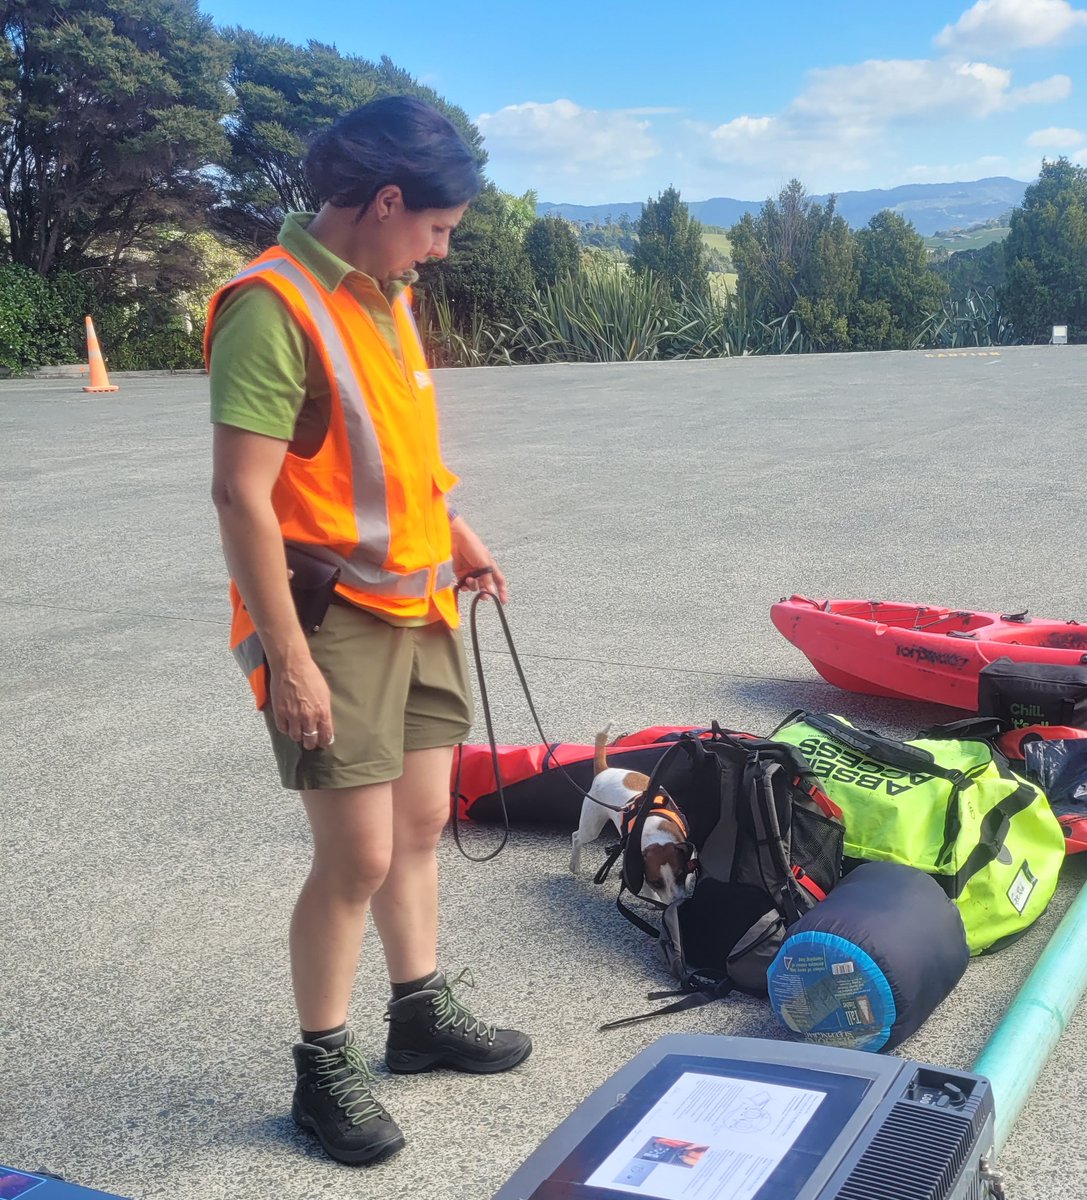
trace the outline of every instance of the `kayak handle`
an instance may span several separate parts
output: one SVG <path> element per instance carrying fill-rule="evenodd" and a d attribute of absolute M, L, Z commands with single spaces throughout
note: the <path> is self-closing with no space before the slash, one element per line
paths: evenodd
<path fill-rule="evenodd" d="M 962 631 L 950 630 L 946 632 L 948 637 L 962 639 L 977 639 L 978 635 L 977 631 Z"/>

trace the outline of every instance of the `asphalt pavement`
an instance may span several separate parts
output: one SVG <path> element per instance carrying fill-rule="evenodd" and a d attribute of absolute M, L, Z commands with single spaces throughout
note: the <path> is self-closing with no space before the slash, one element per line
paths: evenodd
<path fill-rule="evenodd" d="M 84 395 L 77 379 L 0 382 L 2 746 L 0 906 L 6 943 L 0 978 L 0 1160 L 129 1197 L 192 1200 L 428 1196 L 438 1200 L 485 1200 L 585 1095 L 657 1037 L 675 1031 L 784 1037 L 766 1002 L 745 996 L 609 1034 L 601 1022 L 646 1007 L 646 993 L 670 985 L 649 944 L 614 911 L 614 889 L 568 873 L 569 830 L 519 827 L 495 862 L 467 863 L 447 836 L 442 845 L 441 959 L 451 973 L 470 965 L 478 987 L 468 1000 L 481 1015 L 531 1031 L 536 1051 L 510 1075 L 381 1077 L 380 1095 L 405 1129 L 409 1146 L 384 1166 L 353 1170 L 330 1162 L 289 1120 L 294 1025 L 286 952 L 287 917 L 307 868 L 307 829 L 297 798 L 279 788 L 264 729 L 228 651 L 226 581 L 211 503 L 206 380 L 192 377 L 126 378 L 115 395 Z M 765 733 L 794 708 L 829 710 L 891 733 L 908 734 L 954 711 L 845 694 L 827 685 L 769 623 L 769 605 L 790 592 L 914 601 L 1087 620 L 1083 406 L 1087 347 L 1027 347 L 988 352 L 865 354 L 665 363 L 479 369 L 437 372 L 446 459 L 462 477 L 458 505 L 493 549 L 511 584 L 508 619 L 549 739 L 589 743 L 598 729 L 709 722 Z M 1087 1014 L 1079 1012 L 1058 1046 L 1003 1155 L 1010 1200 L 1054 1200 L 1087 1194 Z M 899 1054 L 959 1068 L 972 1063 L 1087 873 L 1072 860 L 1049 914 L 1011 949 L 972 962 L 962 983 Z M 483 613 L 481 641 L 501 741 L 538 741 L 492 613 Z M 376 938 L 367 937 L 352 1016 L 362 1046 L 379 1061 L 386 990 Z M 494 828 L 468 829 L 475 851 L 494 844 Z"/>

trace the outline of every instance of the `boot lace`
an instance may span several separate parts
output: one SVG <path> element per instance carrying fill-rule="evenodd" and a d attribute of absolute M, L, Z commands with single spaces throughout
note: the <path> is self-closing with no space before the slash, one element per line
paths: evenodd
<path fill-rule="evenodd" d="M 464 968 L 457 977 L 449 981 L 432 1002 L 435 1018 L 435 1027 L 440 1030 L 448 1028 L 465 1036 L 474 1036 L 478 1039 L 484 1038 L 492 1044 L 496 1034 L 496 1027 L 488 1024 L 475 1017 L 454 994 L 453 988 L 463 986 L 474 989 L 475 983 L 470 969 Z"/>
<path fill-rule="evenodd" d="M 317 1086 L 328 1091 L 345 1114 L 352 1125 L 358 1125 L 370 1119 L 384 1115 L 384 1110 L 370 1092 L 369 1085 L 377 1080 L 360 1051 L 354 1044 L 347 1044 L 337 1049 L 323 1052 L 314 1065 L 318 1077 Z"/>

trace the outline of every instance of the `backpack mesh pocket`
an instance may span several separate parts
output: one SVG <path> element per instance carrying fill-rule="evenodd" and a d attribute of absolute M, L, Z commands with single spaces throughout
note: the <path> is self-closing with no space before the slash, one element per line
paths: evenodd
<path fill-rule="evenodd" d="M 825 892 L 829 892 L 840 879 L 844 841 L 844 828 L 841 823 L 804 804 L 794 803 L 792 812 L 791 851 L 792 864 L 799 867 Z"/>

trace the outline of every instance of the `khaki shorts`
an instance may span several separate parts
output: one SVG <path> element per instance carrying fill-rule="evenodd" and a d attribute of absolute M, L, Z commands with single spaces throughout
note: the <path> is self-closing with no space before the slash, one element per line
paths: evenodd
<path fill-rule="evenodd" d="M 474 714 L 461 635 L 441 621 L 418 627 L 395 626 L 345 601 L 331 604 L 321 628 L 308 639 L 313 657 L 329 684 L 335 738 L 331 747 L 308 750 L 277 730 L 269 705 L 264 711 L 284 788 L 302 790 L 357 787 L 395 780 L 403 773 L 403 752 L 456 745 L 469 734 Z"/>

